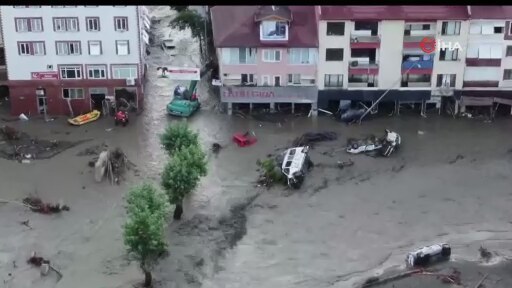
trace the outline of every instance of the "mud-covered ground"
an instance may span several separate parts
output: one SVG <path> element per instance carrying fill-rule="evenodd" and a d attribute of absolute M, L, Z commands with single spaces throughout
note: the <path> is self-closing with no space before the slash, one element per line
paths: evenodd
<path fill-rule="evenodd" d="M 203 81 L 199 87 L 200 98 L 206 108 L 186 121 L 198 132 L 205 149 L 215 141 L 224 146 L 217 157 L 209 155 L 209 173 L 195 193 L 186 200 L 184 220 L 168 225 L 169 255 L 155 268 L 156 287 L 203 287 L 207 288 L 226 287 L 350 287 L 382 272 L 400 269 L 406 253 L 415 248 L 442 241 L 452 244 L 452 261 L 444 265 L 457 267 L 461 271 L 466 285 L 471 288 L 485 272 L 490 272 L 487 287 L 511 287 L 510 266 L 500 266 L 511 254 L 512 193 L 510 176 L 512 171 L 512 121 L 505 119 L 490 123 L 469 119 L 456 119 L 431 116 L 427 119 L 406 113 L 402 116 L 369 121 L 360 126 L 346 126 L 327 118 L 292 118 L 269 122 L 227 116 L 214 111 L 215 98 L 209 95 L 207 82 Z M 19 205 L 0 203 L 0 283 L 9 288 L 46 287 L 129 287 L 141 281 L 142 276 L 136 264 L 126 257 L 121 235 L 121 226 L 124 221 L 123 195 L 131 185 L 145 180 L 157 182 L 166 157 L 160 146 L 158 135 L 172 120 L 164 112 L 176 82 L 157 78 L 156 67 L 163 65 L 195 65 L 193 59 L 198 59 L 194 41 L 187 38 L 186 32 L 180 32 L 180 54 L 173 59 L 167 58 L 157 46 L 151 49 L 148 78 L 146 85 L 146 109 L 140 116 L 134 115 L 127 127 L 114 127 L 113 119 L 107 118 L 79 127 L 68 126 L 63 116 L 49 123 L 37 118 L 24 122 L 3 122 L 38 139 L 66 141 L 93 140 L 65 150 L 49 159 L 36 159 L 27 164 L 0 159 L 0 198 L 17 201 L 32 193 L 49 202 L 64 201 L 72 210 L 51 216 L 36 214 Z M 287 145 L 303 132 L 336 130 L 339 140 L 317 144 L 310 155 L 316 165 L 300 190 L 293 191 L 278 186 L 268 190 L 255 187 L 257 160 Z M 118 145 L 137 166 L 119 186 L 95 182 L 86 156 L 77 156 L 86 149 L 104 144 L 114 147 Z M 348 137 L 359 137 L 370 133 L 381 134 L 386 127 L 402 134 L 403 148 L 389 159 L 347 155 L 342 149 Z M 62 271 L 64 277 L 57 283 L 55 275 L 40 277 L 38 269 L 31 268 L 24 262 L 34 250 Z M 253 146 L 239 149 L 229 141 L 233 132 L 254 131 L 259 141 Z M 394 283 L 395 287 L 443 287 L 432 279 L 417 276 Z M 158 33 L 168 33 L 165 22 L 171 19 L 166 7 L 152 13 L 163 20 L 155 28 Z M 482 245 L 497 254 L 490 264 L 480 265 L 478 249 Z M 356 163 L 340 171 L 335 163 L 350 158 Z M 19 223 L 28 219 L 31 229 Z"/>

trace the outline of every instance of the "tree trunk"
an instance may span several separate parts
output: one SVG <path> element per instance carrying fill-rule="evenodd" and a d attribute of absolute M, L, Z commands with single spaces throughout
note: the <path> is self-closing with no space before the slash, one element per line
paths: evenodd
<path fill-rule="evenodd" d="M 144 271 L 145 278 L 144 283 L 144 287 L 152 287 L 152 275 L 150 271 Z"/>
<path fill-rule="evenodd" d="M 181 200 L 178 204 L 177 202 L 176 205 L 174 212 L 173 219 L 176 220 L 181 220 L 181 217 L 183 213 L 183 205 Z"/>
<path fill-rule="evenodd" d="M 199 47 L 201 59 L 204 60 L 205 58 L 203 46 L 203 37 L 199 36 L 198 38 L 199 42 Z"/>

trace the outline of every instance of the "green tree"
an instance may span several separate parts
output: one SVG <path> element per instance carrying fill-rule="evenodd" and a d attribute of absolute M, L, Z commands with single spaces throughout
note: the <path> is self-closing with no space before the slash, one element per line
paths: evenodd
<path fill-rule="evenodd" d="M 134 257 L 139 263 L 139 265 L 145 276 L 144 287 L 152 287 L 152 276 L 151 271 L 166 250 L 167 246 L 165 239 L 165 232 L 166 216 L 170 210 L 170 207 L 167 195 L 158 190 L 151 184 L 145 183 L 130 190 L 127 199 L 127 221 L 123 227 L 124 231 L 123 233 L 124 243 L 127 247 L 128 253 Z"/>
<path fill-rule="evenodd" d="M 183 11 L 188 9 L 188 6 L 170 6 L 171 9 L 177 11 L 179 13 Z"/>
<path fill-rule="evenodd" d="M 176 151 L 182 148 L 192 146 L 199 146 L 198 134 L 189 129 L 186 123 L 182 122 L 172 125 L 167 126 L 164 132 L 160 137 L 161 143 L 169 155 L 173 155 Z"/>
<path fill-rule="evenodd" d="M 200 15 L 197 11 L 193 10 L 185 9 L 178 13 L 176 17 L 170 22 L 170 27 L 176 28 L 180 30 L 184 30 L 188 28 L 191 30 L 192 37 L 198 39 L 200 43 L 199 44 L 200 54 L 204 57 L 203 49 L 206 25 L 206 19 Z"/>
<path fill-rule="evenodd" d="M 170 160 L 166 165 L 162 174 L 161 184 L 168 196 L 171 203 L 176 205 L 173 217 L 176 220 L 180 220 L 183 212 L 183 199 L 196 188 L 201 177 L 207 175 L 207 163 L 205 154 L 198 145 L 192 145 L 190 146 L 181 148 L 175 152 Z"/>

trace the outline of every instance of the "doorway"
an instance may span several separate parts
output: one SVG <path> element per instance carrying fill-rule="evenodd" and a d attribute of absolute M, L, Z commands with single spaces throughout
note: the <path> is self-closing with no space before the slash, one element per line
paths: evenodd
<path fill-rule="evenodd" d="M 104 101 L 106 98 L 108 92 L 108 88 L 89 88 L 90 99 L 91 103 L 91 109 L 93 110 L 104 111 L 104 106 L 103 108 Z"/>
<path fill-rule="evenodd" d="M 45 113 L 47 110 L 47 99 L 46 95 L 37 95 L 38 113 L 41 114 L 45 114 Z"/>
<path fill-rule="evenodd" d="M 274 86 L 276 87 L 280 87 L 281 85 L 281 76 L 274 76 Z"/>

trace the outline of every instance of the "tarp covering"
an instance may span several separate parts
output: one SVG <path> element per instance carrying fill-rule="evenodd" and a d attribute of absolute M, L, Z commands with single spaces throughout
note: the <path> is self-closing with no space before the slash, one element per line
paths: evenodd
<path fill-rule="evenodd" d="M 466 106 L 492 106 L 494 98 L 488 97 L 476 97 L 462 96 L 460 100 L 461 101 L 461 105 Z"/>

